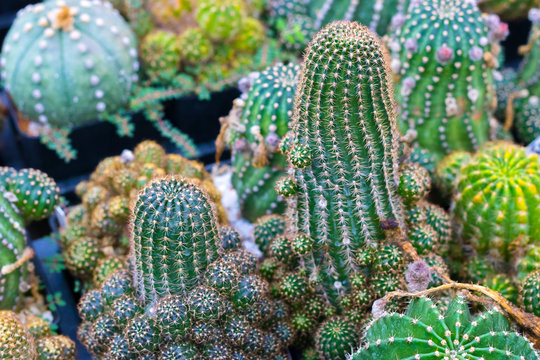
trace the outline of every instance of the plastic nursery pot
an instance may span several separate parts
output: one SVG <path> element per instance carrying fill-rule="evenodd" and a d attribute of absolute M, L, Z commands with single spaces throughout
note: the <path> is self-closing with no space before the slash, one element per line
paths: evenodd
<path fill-rule="evenodd" d="M 64 302 L 58 305 L 55 314 L 55 322 L 58 326 L 58 332 L 70 338 L 75 341 L 77 349 L 77 360 L 90 360 L 91 356 L 83 345 L 77 340 L 77 329 L 81 321 L 78 314 L 76 301 L 74 295 L 74 281 L 66 270 L 60 271 L 55 270 L 50 260 L 59 254 L 60 250 L 55 240 L 49 237 L 46 237 L 30 242 L 30 245 L 35 252 L 34 261 L 36 272 L 42 282 L 45 286 L 46 292 L 54 296 L 58 296 Z"/>

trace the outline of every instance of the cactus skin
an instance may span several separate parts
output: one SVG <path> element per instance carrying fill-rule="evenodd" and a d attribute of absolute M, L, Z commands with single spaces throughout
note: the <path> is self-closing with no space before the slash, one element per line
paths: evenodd
<path fill-rule="evenodd" d="M 532 23 L 532 28 L 529 37 L 529 41 L 527 45 L 522 47 L 520 51 L 524 57 L 518 73 L 518 83 L 520 87 L 528 90 L 530 96 L 535 96 L 540 97 L 540 69 L 538 65 L 540 58 L 540 13 L 539 9 L 532 9 L 529 13 L 529 19 Z"/>
<path fill-rule="evenodd" d="M 471 314 L 465 298 L 457 297 L 452 300 L 446 312 L 442 313 L 433 301 L 424 297 L 412 300 L 405 314 L 396 313 L 384 315 L 371 323 L 365 333 L 365 346 L 352 355 L 351 360 L 402 358 L 413 358 L 434 359 L 447 354 L 455 354 L 464 358 L 479 358 L 489 359 L 495 356 L 533 360 L 539 358 L 532 345 L 523 337 L 512 331 L 512 327 L 504 315 L 494 309 L 480 314 L 473 318 Z"/>
<path fill-rule="evenodd" d="M 526 277 L 522 280 L 520 291 L 520 301 L 523 307 L 526 311 L 540 317 L 540 271 L 536 271 L 531 273 Z"/>
<path fill-rule="evenodd" d="M 343 359 L 352 349 L 357 347 L 358 343 L 358 336 L 354 324 L 344 319 L 334 318 L 323 323 L 317 333 L 316 344 L 317 352 L 325 359 Z"/>
<path fill-rule="evenodd" d="M 540 98 L 536 96 L 532 96 L 521 101 L 520 100 L 521 105 L 515 116 L 514 125 L 519 139 L 523 144 L 527 145 L 534 141 L 538 137 L 540 136 Z"/>
<path fill-rule="evenodd" d="M 531 245 L 526 251 L 523 257 L 519 261 L 517 265 L 517 273 L 518 279 L 522 279 L 529 274 L 535 271 L 540 270 L 540 245 Z"/>
<path fill-rule="evenodd" d="M 37 360 L 76 360 L 76 354 L 75 343 L 67 337 L 60 335 L 55 336 L 50 336 L 39 339 L 36 343 L 36 348 L 38 355 Z"/>
<path fill-rule="evenodd" d="M 261 22 L 253 17 L 248 17 L 243 19 L 240 31 L 236 36 L 232 43 L 232 47 L 236 50 L 241 52 L 250 53 L 254 53 L 257 49 L 261 47 L 265 39 L 265 29 Z"/>
<path fill-rule="evenodd" d="M 490 128 L 495 93 L 493 71 L 496 61 L 494 52 L 499 45 L 487 42 L 488 38 L 495 42 L 494 32 L 505 26 L 499 23 L 494 25 L 495 29 L 488 33 L 486 22 L 474 2 L 463 0 L 444 0 L 430 1 L 426 0 L 414 3 L 411 7 L 404 23 L 397 31 L 395 43 L 390 47 L 394 49 L 393 70 L 400 75 L 400 79 L 396 87 L 396 98 L 401 107 L 401 117 L 400 128 L 404 132 L 408 129 L 415 129 L 418 134 L 416 141 L 418 145 L 432 152 L 439 162 L 443 156 L 455 150 L 473 151 L 481 144 L 489 140 Z M 457 73 L 455 68 L 465 69 Z M 438 93 L 435 89 L 442 89 Z"/>
<path fill-rule="evenodd" d="M 285 202 L 275 193 L 274 184 L 278 178 L 284 174 L 287 163 L 286 157 L 279 152 L 278 144 L 289 129 L 289 120 L 292 114 L 293 101 L 300 67 L 294 64 L 285 65 L 279 64 L 257 74 L 248 91 L 235 101 L 235 105 L 226 122 L 229 129 L 229 146 L 232 150 L 233 174 L 232 183 L 239 196 L 242 213 L 248 220 L 253 221 L 259 217 L 271 213 L 282 213 L 285 208 Z"/>
<path fill-rule="evenodd" d="M 49 125 L 53 128 L 63 128 L 83 124 L 99 118 L 104 112 L 113 113 L 126 106 L 129 100 L 132 86 L 137 82 L 137 44 L 135 36 L 121 16 L 108 2 L 89 2 L 81 0 L 65 0 L 62 6 L 53 1 L 29 6 L 19 12 L 3 46 L 1 59 L 2 67 L 2 81 L 17 103 L 20 110 L 37 124 Z"/>
<path fill-rule="evenodd" d="M 353 261 L 354 252 L 364 246 L 383 240 L 386 236 L 382 224 L 388 221 L 397 223 L 397 233 L 405 231 L 403 206 L 397 192 L 399 177 L 397 166 L 398 160 L 398 135 L 394 110 L 392 103 L 392 86 L 383 48 L 378 39 L 364 27 L 355 23 L 339 22 L 331 25 L 320 32 L 311 43 L 306 56 L 294 110 L 292 132 L 293 146 L 289 152 L 289 159 L 294 166 L 290 170 L 298 187 L 298 195 L 290 199 L 287 215 L 291 222 L 291 232 L 302 233 L 315 239 L 313 254 L 305 257 L 305 266 L 309 274 L 321 277 L 323 291 L 333 305 L 337 305 L 337 300 L 341 292 L 349 287 L 349 277 L 354 270 Z M 321 56 L 338 48 L 348 51 L 347 57 L 331 56 L 325 63 L 325 71 L 321 72 Z M 345 80 L 355 78 L 355 83 Z M 333 209 L 333 214 L 328 213 L 328 209 Z M 321 105 L 331 103 L 333 107 Z M 352 101 L 353 97 L 361 100 Z"/>
<path fill-rule="evenodd" d="M 203 31 L 213 40 L 217 41 L 230 39 L 234 37 L 241 27 L 243 15 L 245 17 L 245 6 L 240 0 L 202 0 L 198 2 L 197 9 L 195 16 L 197 22 Z"/>
<path fill-rule="evenodd" d="M 149 34 L 142 40 L 141 47 L 141 56 L 145 65 L 145 69 L 152 83 L 163 83 L 172 78 L 177 72 L 180 64 L 181 50 L 177 38 L 175 34 L 167 31 L 156 31 Z"/>
<path fill-rule="evenodd" d="M 181 53 L 182 60 L 186 61 L 189 63 L 196 64 L 207 60 L 212 54 L 213 50 L 213 46 L 211 42 L 203 32 L 197 28 L 189 29 L 183 32 L 178 38 L 178 42 Z"/>
<path fill-rule="evenodd" d="M 509 0 L 511 1 L 504 0 L 480 0 L 478 2 L 480 7 L 482 11 L 487 13 L 500 15 L 504 20 L 514 20 L 519 19 L 526 18 L 528 11 L 533 8 L 540 6 L 540 0 Z"/>
<path fill-rule="evenodd" d="M 463 151 L 455 151 L 441 160 L 437 166 L 434 177 L 436 186 L 446 195 L 448 196 L 455 192 L 456 181 L 461 169 L 471 158 L 471 154 Z"/>
<path fill-rule="evenodd" d="M 461 235 L 464 241 L 470 242 L 481 255 L 488 252 L 508 261 L 513 251 L 530 243 L 534 244 L 540 241 L 540 223 L 531 220 L 540 217 L 540 179 L 538 155 L 526 155 L 524 148 L 515 145 L 504 143 L 499 144 L 495 143 L 476 155 L 462 168 L 459 176 L 456 181 L 457 189 L 455 200 L 454 219 L 463 227 Z"/>
<path fill-rule="evenodd" d="M 36 349 L 35 340 L 28 330 L 21 322 L 17 315 L 13 312 L 4 310 L 5 311 L 0 311 L 0 353 L 4 359 L 24 360 L 36 358 Z"/>
<path fill-rule="evenodd" d="M 134 279 L 139 297 L 149 304 L 155 303 L 159 297 L 168 294 L 180 294 L 194 287 L 198 278 L 210 263 L 218 258 L 218 229 L 213 205 L 199 188 L 192 184 L 171 178 L 153 183 L 140 194 L 134 208 L 134 220 L 131 247 L 134 257 L 135 272 Z M 179 214 L 190 214 L 187 219 L 181 218 Z M 166 266 L 161 262 L 166 259 Z"/>

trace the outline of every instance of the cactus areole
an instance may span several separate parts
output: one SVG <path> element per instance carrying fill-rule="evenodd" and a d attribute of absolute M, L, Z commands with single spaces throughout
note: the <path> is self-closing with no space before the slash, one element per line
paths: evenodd
<path fill-rule="evenodd" d="M 133 84 L 137 81 L 138 59 L 136 38 L 120 14 L 108 2 L 81 0 L 59 0 L 30 5 L 20 11 L 5 40 L 0 58 L 2 83 L 13 97 L 16 104 L 23 113 L 36 123 L 53 128 L 67 128 L 85 123 L 100 118 L 103 113 L 113 113 L 127 105 Z"/>
<path fill-rule="evenodd" d="M 323 291 L 332 304 L 349 286 L 349 275 L 354 269 L 353 258 L 359 249 L 385 239 L 388 231 L 404 232 L 403 206 L 396 189 L 399 183 L 398 164 L 398 133 L 393 102 L 393 90 L 384 48 L 377 37 L 365 27 L 353 22 L 335 22 L 319 32 L 310 45 L 305 58 L 293 114 L 292 145 L 288 153 L 291 166 L 290 171 L 298 188 L 297 194 L 289 199 L 288 214 L 292 233 L 304 233 L 315 240 L 312 255 L 304 259 L 304 264 L 313 279 L 320 279 Z"/>

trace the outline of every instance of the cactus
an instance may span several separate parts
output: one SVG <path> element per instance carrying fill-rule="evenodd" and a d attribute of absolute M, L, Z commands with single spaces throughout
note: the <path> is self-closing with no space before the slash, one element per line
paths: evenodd
<path fill-rule="evenodd" d="M 151 82 L 156 83 L 166 83 L 167 79 L 171 79 L 177 72 L 180 64 L 181 54 L 181 50 L 179 42 L 175 34 L 167 31 L 156 31 L 147 35 L 143 40 L 141 44 L 141 56 L 146 68 L 146 72 L 149 77 Z"/>
<path fill-rule="evenodd" d="M 396 33 L 396 39 L 391 44 L 394 60 L 392 65 L 399 78 L 396 88 L 396 96 L 401 108 L 401 119 L 400 126 L 402 130 L 415 129 L 418 135 L 416 140 L 419 146 L 430 151 L 436 156 L 438 162 L 446 154 L 456 150 L 474 150 L 489 139 L 490 129 L 490 119 L 493 115 L 495 98 L 493 71 L 497 66 L 498 41 L 507 34 L 507 26 L 494 17 L 484 19 L 474 2 L 463 0 L 445 0 L 429 1 L 416 1 L 412 4 L 406 19 Z"/>
<path fill-rule="evenodd" d="M 487 13 L 500 15 L 504 20 L 514 20 L 524 18 L 527 16 L 527 11 L 535 7 L 540 6 L 540 1 L 536 0 L 512 0 L 508 1 L 504 0 L 479 0 L 478 3 L 482 11 Z"/>
<path fill-rule="evenodd" d="M 531 9 L 529 13 L 529 19 L 532 23 L 532 27 L 528 44 L 520 48 L 520 53 L 525 56 L 518 72 L 518 83 L 520 87 L 528 90 L 530 96 L 535 96 L 540 97 L 540 69 L 537 64 L 540 60 L 540 9 Z"/>
<path fill-rule="evenodd" d="M 521 90 L 518 84 L 518 74 L 516 70 L 512 68 L 504 68 L 499 71 L 494 71 L 494 76 L 496 89 L 497 101 L 497 108 L 495 114 L 497 118 L 502 121 L 506 119 L 506 110 L 510 100 L 512 100 Z"/>
<path fill-rule="evenodd" d="M 540 246 L 536 245 L 531 245 L 525 252 L 524 256 L 518 261 L 517 268 L 517 275 L 518 279 L 522 279 L 529 274 L 535 271 L 540 270 Z"/>
<path fill-rule="evenodd" d="M 36 356 L 36 347 L 34 339 L 28 330 L 22 323 L 16 314 L 10 311 L 2 310 L 4 311 L 0 311 L 0 353 L 2 357 L 17 360 L 34 359 Z"/>
<path fill-rule="evenodd" d="M 531 96 L 520 101 L 519 109 L 515 115 L 514 121 L 514 125 L 519 139 L 522 143 L 527 145 L 533 142 L 540 134 L 540 98 L 536 96 Z"/>
<path fill-rule="evenodd" d="M 218 230 L 213 206 L 202 192 L 194 185 L 180 180 L 169 179 L 156 182 L 146 188 L 139 196 L 134 209 L 133 235 L 131 243 L 131 250 L 134 255 L 135 267 L 134 280 L 138 295 L 148 304 L 154 304 L 160 296 L 167 294 L 178 294 L 189 290 L 195 286 L 197 279 L 211 262 L 218 258 Z M 188 219 L 182 218 L 181 214 L 190 214 Z"/>
<path fill-rule="evenodd" d="M 195 16 L 197 22 L 205 34 L 214 40 L 218 41 L 223 40 L 227 40 L 234 37 L 240 29 L 245 15 L 245 6 L 241 0 L 203 0 L 198 2 L 197 9 Z"/>
<path fill-rule="evenodd" d="M 285 203 L 277 194 L 274 189 L 274 184 L 278 178 L 284 174 L 287 163 L 285 156 L 279 152 L 278 145 L 281 140 L 288 130 L 289 120 L 292 114 L 293 101 L 298 80 L 299 66 L 294 64 L 284 65 L 278 64 L 250 77 L 250 87 L 240 98 L 235 100 L 233 109 L 224 123 L 224 130 L 228 130 L 229 146 L 232 150 L 233 164 L 234 169 L 232 183 L 238 194 L 243 216 L 252 221 L 263 215 L 270 213 L 283 213 Z"/>
<path fill-rule="evenodd" d="M 292 331 L 285 322 L 287 314 L 277 301 L 270 299 L 267 285 L 256 273 L 258 260 L 244 250 L 227 251 L 220 243 L 229 244 L 231 236 L 235 237 L 230 228 L 217 231 L 217 221 L 213 207 L 202 190 L 187 181 L 167 178 L 148 185 L 140 194 L 134 209 L 132 250 L 129 261 L 134 264 L 134 272 L 120 271 L 111 274 L 98 289 L 86 293 L 78 306 L 83 321 L 79 333 L 82 342 L 96 357 L 105 359 L 153 357 L 163 359 L 199 356 L 203 359 L 231 359 L 248 354 L 257 358 L 281 359 L 291 339 L 286 335 Z M 157 212 L 167 211 L 169 206 L 172 217 Z M 163 264 L 167 259 L 171 260 L 169 264 Z M 149 262 L 152 257 L 156 262 Z"/>
<path fill-rule="evenodd" d="M 15 100 L 16 104 L 25 115 L 45 132 L 49 128 L 55 130 L 63 130 L 101 118 L 105 113 L 112 114 L 128 105 L 131 89 L 137 81 L 138 60 L 136 38 L 119 13 L 107 2 L 90 2 L 83 0 L 66 0 L 61 2 L 51 1 L 29 6 L 20 11 L 4 43 L 0 60 L 2 70 L 1 74 L 2 82 Z M 59 147 L 55 149 L 48 138 L 43 138 L 43 142 L 59 152 L 67 161 L 74 157 L 73 150 Z M 62 143 L 57 140 L 53 144 Z"/>
<path fill-rule="evenodd" d="M 239 32 L 234 39 L 232 43 L 233 49 L 242 52 L 249 53 L 253 53 L 257 51 L 262 45 L 265 39 L 265 29 L 261 22 L 253 17 L 248 17 L 243 20 Z"/>
<path fill-rule="evenodd" d="M 424 297 L 412 300 L 405 314 L 392 313 L 384 315 L 371 323 L 364 334 L 365 345 L 351 356 L 352 360 L 392 358 L 435 358 L 449 354 L 454 354 L 458 357 L 468 358 L 489 359 L 498 356 L 531 360 L 540 358 L 530 342 L 513 330 L 510 324 L 503 314 L 497 309 L 491 309 L 474 317 L 471 314 L 465 298 L 457 297 L 452 300 L 446 312 L 442 312 L 433 301 Z"/>
<path fill-rule="evenodd" d="M 523 307 L 526 311 L 540 317 L 540 271 L 536 271 L 531 273 L 523 279 L 520 288 L 520 301 Z"/>
<path fill-rule="evenodd" d="M 38 354 L 38 360 L 76 360 L 76 354 L 75 343 L 67 337 L 60 335 L 50 336 L 42 338 L 37 340 L 36 345 L 36 350 Z"/>
<path fill-rule="evenodd" d="M 490 253 L 507 261 L 511 258 L 512 252 L 529 243 L 535 244 L 540 238 L 540 223 L 530 220 L 538 218 L 540 183 L 538 156 L 526 154 L 524 149 L 515 145 L 503 143 L 491 145 L 473 157 L 461 170 L 460 174 L 456 180 L 457 188 L 455 200 L 454 218 L 462 228 L 461 235 L 464 241 L 471 243 L 480 255 Z"/>
<path fill-rule="evenodd" d="M 190 63 L 196 64 L 207 60 L 212 54 L 213 50 L 213 46 L 211 42 L 207 37 L 200 29 L 195 28 L 193 29 L 189 29 L 182 33 L 178 38 L 178 42 L 181 53 L 182 59 Z"/>
<path fill-rule="evenodd" d="M 337 318 L 329 320 L 322 324 L 317 334 L 316 343 L 317 352 L 322 355 L 324 359 L 344 359 L 346 354 L 350 353 L 353 348 L 357 347 L 358 343 L 358 335 L 355 330 L 354 324 L 345 320 Z"/>
<path fill-rule="evenodd" d="M 442 159 L 437 166 L 434 177 L 436 186 L 447 196 L 451 195 L 455 190 L 456 184 L 456 180 L 460 173 L 461 168 L 471 159 L 471 154 L 463 151 L 456 151 Z"/>

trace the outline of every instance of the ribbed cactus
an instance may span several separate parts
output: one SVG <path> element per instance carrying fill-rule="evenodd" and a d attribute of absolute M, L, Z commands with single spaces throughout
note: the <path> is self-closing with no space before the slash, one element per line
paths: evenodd
<path fill-rule="evenodd" d="M 156 31 L 147 35 L 143 40 L 141 44 L 141 57 L 144 63 L 146 72 L 150 80 L 154 83 L 166 83 L 172 79 L 177 72 L 180 65 L 181 53 L 181 49 L 176 34 L 166 31 Z"/>
<path fill-rule="evenodd" d="M 133 84 L 137 83 L 137 72 L 139 65 L 137 57 L 137 40 L 127 24 L 118 12 L 108 2 L 80 0 L 64 0 L 62 1 L 51 1 L 29 6 L 20 11 L 4 43 L 0 60 L 2 70 L 1 75 L 3 83 L 22 112 L 38 125 L 55 129 L 64 129 L 98 119 L 105 113 L 113 113 L 127 106 Z"/>
<path fill-rule="evenodd" d="M 397 358 L 401 359 L 410 358 L 435 359 L 444 357 L 484 359 L 506 358 L 532 360 L 540 358 L 526 338 L 516 333 L 504 315 L 494 308 L 473 317 L 470 311 L 465 298 L 461 297 L 454 298 L 446 311 L 442 311 L 438 305 L 428 298 L 423 297 L 412 300 L 405 314 L 386 314 L 372 322 L 364 334 L 365 345 L 351 356 L 352 360 L 392 359 Z"/>
<path fill-rule="evenodd" d="M 529 19 L 532 23 L 532 27 L 528 44 L 520 48 L 521 55 L 524 55 L 524 59 L 520 67 L 518 74 L 518 82 L 521 87 L 528 90 L 530 96 L 535 96 L 540 97 L 540 69 L 539 65 L 540 59 L 540 9 L 531 9 L 529 13 Z"/>
<path fill-rule="evenodd" d="M 392 96 L 392 85 L 383 47 L 375 35 L 366 28 L 355 23 L 339 22 L 331 25 L 320 32 L 311 43 L 306 56 L 294 110 L 292 132 L 292 148 L 287 152 L 292 166 L 290 171 L 298 188 L 298 193 L 290 199 L 288 213 L 292 233 L 302 233 L 315 240 L 312 254 L 304 257 L 304 265 L 312 277 L 319 277 L 325 293 L 331 303 L 336 304 L 339 296 L 350 286 L 349 278 L 354 269 L 354 253 L 361 248 L 384 240 L 386 236 L 384 228 L 386 224 L 400 232 L 405 230 L 403 207 L 397 192 L 399 182 L 398 163 L 398 134 Z"/>
<path fill-rule="evenodd" d="M 451 195 L 455 190 L 456 180 L 460 173 L 461 168 L 471 159 L 472 154 L 464 151 L 455 151 L 441 160 L 437 166 L 434 177 L 436 186 L 447 196 Z"/>
<path fill-rule="evenodd" d="M 274 188 L 275 181 L 285 173 L 287 165 L 286 157 L 280 153 L 279 144 L 289 128 L 289 121 L 292 116 L 292 110 L 300 66 L 293 64 L 285 65 L 280 64 L 250 76 L 246 81 L 250 82 L 249 89 L 240 98 L 235 100 L 233 109 L 224 123 L 228 130 L 228 142 L 232 152 L 234 170 L 232 180 L 232 184 L 238 194 L 243 216 L 252 222 L 259 217 L 271 213 L 283 213 L 285 206 L 283 199 L 278 197 Z"/>
<path fill-rule="evenodd" d="M 208 265 L 218 258 L 218 229 L 213 205 L 198 187 L 182 180 L 172 178 L 154 182 L 140 194 L 134 208 L 133 231 L 131 246 L 135 267 L 134 280 L 138 295 L 146 304 L 153 304 L 161 297 L 168 294 L 181 294 L 193 288 Z"/>
<path fill-rule="evenodd" d="M 523 279 L 521 283 L 520 294 L 520 301 L 523 307 L 527 312 L 540 316 L 540 270 L 531 273 Z"/>
<path fill-rule="evenodd" d="M 533 142 L 540 134 L 540 98 L 536 96 L 531 96 L 524 99 L 519 102 L 519 108 L 514 119 L 514 125 L 518 138 L 523 144 L 527 145 Z"/>
<path fill-rule="evenodd" d="M 354 323 L 348 321 L 344 319 L 337 318 L 333 318 L 322 324 L 317 334 L 316 342 L 316 346 L 318 350 L 322 355 L 324 359 L 342 359 L 354 349 L 358 346 L 358 335 L 355 328 Z"/>
<path fill-rule="evenodd" d="M 215 40 L 226 40 L 234 37 L 241 27 L 243 17 L 246 16 L 245 9 L 245 4 L 239 0 L 203 0 L 198 2 L 197 9 L 195 17 L 202 30 L 211 38 Z"/>
<path fill-rule="evenodd" d="M 495 143 L 476 155 L 462 168 L 456 182 L 454 218 L 462 228 L 461 235 L 464 241 L 471 243 L 480 254 L 490 253 L 508 261 L 513 252 L 530 243 L 537 243 L 540 239 L 540 223 L 532 220 L 540 217 L 540 177 L 538 156 L 526 154 L 524 149 L 515 145 L 503 143 L 499 144 Z"/>
<path fill-rule="evenodd" d="M 531 8 L 540 6 L 540 0 L 479 0 L 478 2 L 481 9 L 484 12 L 492 14 L 492 13 L 496 14 L 500 16 L 506 20 L 514 20 L 524 18 L 527 16 L 527 13 Z"/>
<path fill-rule="evenodd" d="M 402 130 L 413 129 L 417 131 L 417 144 L 430 151 L 440 160 L 446 154 L 456 150 L 473 150 L 490 138 L 490 120 L 493 114 L 495 101 L 495 89 L 493 83 L 493 69 L 497 67 L 498 41 L 507 34 L 507 26 L 499 21 L 497 17 L 484 18 L 474 2 L 466 0 L 426 0 L 414 2 L 391 44 L 394 60 L 392 65 L 399 78 L 396 90 L 397 99 L 401 109 L 401 119 L 400 126 Z"/>
<path fill-rule="evenodd" d="M 181 53 L 182 59 L 193 64 L 207 60 L 212 55 L 213 49 L 213 44 L 201 29 L 195 28 L 193 29 L 189 29 L 183 32 L 178 38 L 178 43 Z"/>

